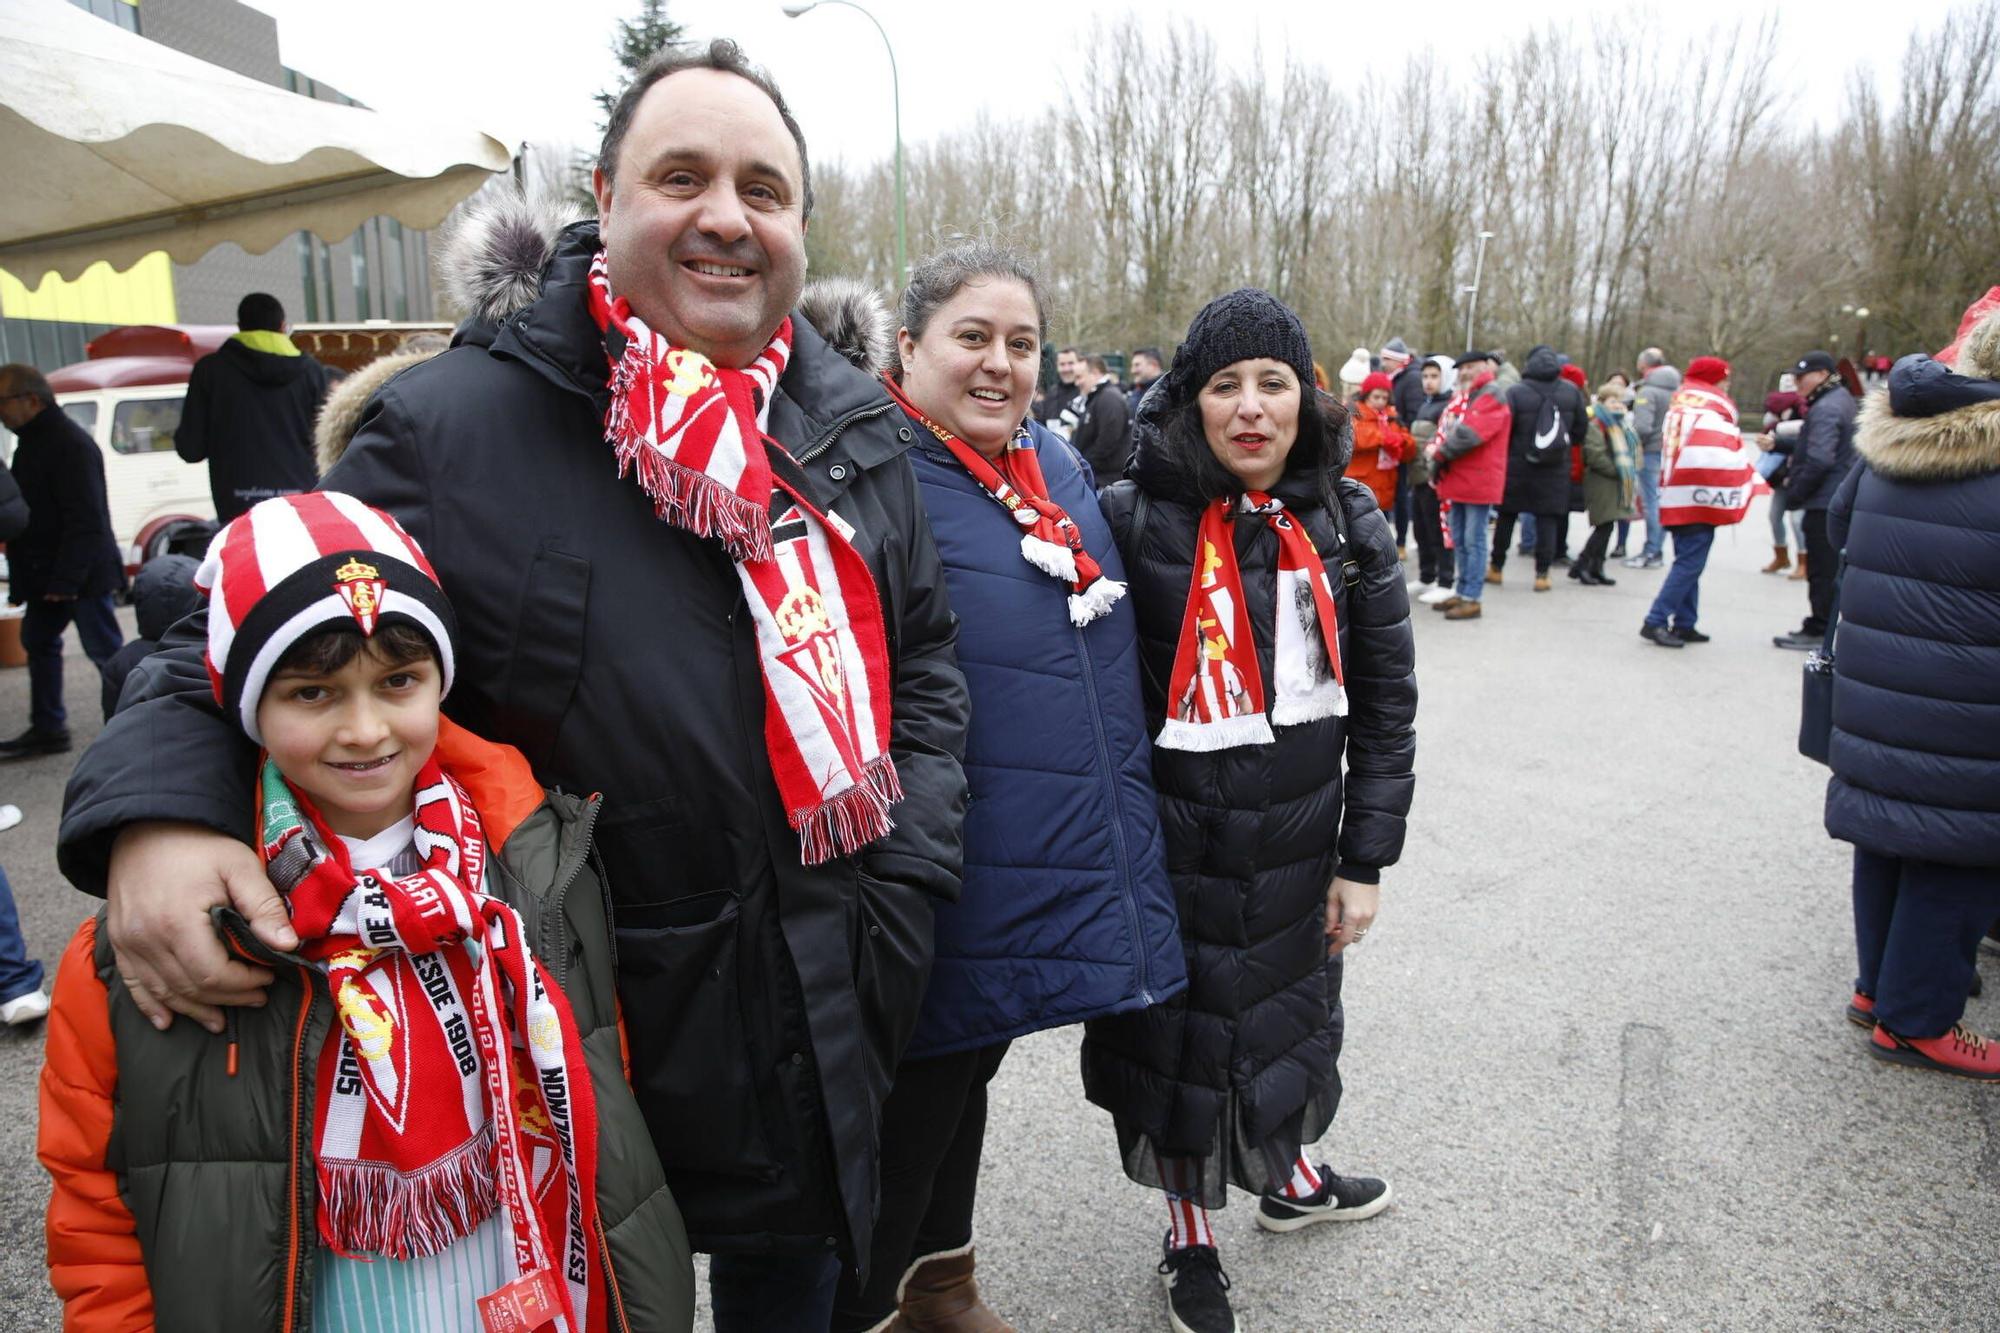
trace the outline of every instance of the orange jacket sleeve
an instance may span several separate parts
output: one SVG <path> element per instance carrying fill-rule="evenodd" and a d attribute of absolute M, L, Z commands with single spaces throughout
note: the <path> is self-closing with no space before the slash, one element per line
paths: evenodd
<path fill-rule="evenodd" d="M 54 1180 L 45 1229 L 52 1286 L 63 1302 L 65 1333 L 139 1333 L 154 1327 L 153 1306 L 133 1217 L 119 1194 L 116 1177 L 106 1166 L 116 1086 L 116 1060 L 107 995 L 94 967 L 97 921 L 93 916 L 76 932 L 57 969 L 46 1039 L 45 1063 L 40 1077 L 37 1156 Z"/>

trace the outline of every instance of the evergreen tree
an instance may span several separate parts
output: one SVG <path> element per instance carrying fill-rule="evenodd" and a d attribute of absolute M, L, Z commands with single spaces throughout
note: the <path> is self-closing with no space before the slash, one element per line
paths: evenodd
<path fill-rule="evenodd" d="M 680 41 L 685 28 L 667 17 L 665 0 L 641 0 L 641 9 L 636 21 L 619 21 L 617 37 L 611 47 L 625 74 L 618 86 L 595 95 L 606 121 L 624 85 L 648 59 L 661 49 Z"/>

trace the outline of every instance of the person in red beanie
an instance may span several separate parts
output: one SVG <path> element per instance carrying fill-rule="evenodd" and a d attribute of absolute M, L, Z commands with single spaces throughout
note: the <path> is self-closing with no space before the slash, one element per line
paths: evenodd
<path fill-rule="evenodd" d="M 1743 448 L 1736 408 L 1727 393 L 1731 367 L 1723 358 L 1702 355 L 1688 365 L 1681 388 L 1673 394 L 1662 428 L 1662 473 L 1659 492 L 1661 523 L 1674 539 L 1674 561 L 1642 625 L 1640 636 L 1660 647 L 1676 648 L 1710 641 L 1698 628 L 1698 585 L 1718 526 L 1737 524 L 1745 515 L 1754 489 L 1755 470 Z"/>
<path fill-rule="evenodd" d="M 1366 376 L 1361 383 L 1353 417 L 1353 450 L 1344 474 L 1368 486 L 1385 516 L 1394 510 L 1400 465 L 1414 455 L 1414 441 L 1391 404 L 1392 382 L 1387 374 L 1377 371 Z"/>

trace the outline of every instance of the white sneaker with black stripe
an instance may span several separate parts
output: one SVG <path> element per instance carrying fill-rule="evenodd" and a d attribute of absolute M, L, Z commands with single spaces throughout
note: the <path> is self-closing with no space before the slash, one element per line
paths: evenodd
<path fill-rule="evenodd" d="M 1392 1195 L 1389 1185 L 1383 1180 L 1365 1177 L 1341 1177 L 1322 1163 L 1318 1168 L 1322 1186 L 1314 1194 L 1302 1199 L 1290 1199 L 1270 1194 L 1261 1196 L 1256 1214 L 1257 1224 L 1267 1231 L 1278 1233 L 1290 1232 L 1321 1222 L 1362 1220 L 1377 1215 L 1391 1203 Z"/>

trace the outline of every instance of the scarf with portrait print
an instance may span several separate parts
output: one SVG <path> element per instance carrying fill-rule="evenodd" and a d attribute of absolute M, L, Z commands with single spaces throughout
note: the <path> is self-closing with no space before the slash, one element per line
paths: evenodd
<path fill-rule="evenodd" d="M 531 951 L 519 913 L 483 890 L 488 854 L 479 816 L 466 793 L 432 756 L 414 781 L 414 844 L 423 866 L 408 876 L 352 864 L 348 847 L 267 757 L 260 776 L 259 842 L 268 877 L 284 896 L 305 957 L 325 972 L 338 1019 L 318 1057 L 314 1114 L 318 1228 L 322 1243 L 343 1254 L 372 1253 L 399 1260 L 440 1253 L 504 1207 L 520 1280 L 500 1289 L 537 1291 L 562 1333 L 592 1333 L 608 1323 L 604 1272 L 595 1261 L 597 1112 L 579 1030 L 567 1001 Z"/>
<path fill-rule="evenodd" d="M 1254 490 L 1237 497 L 1217 497 L 1205 507 L 1198 528 L 1192 584 L 1183 619 L 1167 695 L 1169 714 L 1155 743 L 1165 749 L 1213 751 L 1274 741 L 1272 725 L 1289 726 L 1347 713 L 1347 698 L 1339 649 L 1336 604 L 1324 564 L 1302 524 L 1270 494 Z M 1278 540 L 1273 664 L 1276 690 L 1268 691 L 1260 667 L 1237 555 L 1232 507 L 1238 515 L 1262 515 Z"/>
<path fill-rule="evenodd" d="M 888 392 L 910 418 L 931 433 L 973 479 L 1022 529 L 1020 546 L 1023 557 L 1037 569 L 1069 585 L 1068 610 L 1073 625 L 1080 628 L 1109 612 L 1127 590 L 1125 584 L 1109 578 L 1086 548 L 1079 527 L 1063 508 L 1051 500 L 1034 442 L 1025 424 L 1016 430 L 997 460 L 991 460 L 915 407 L 892 377 L 882 376 Z"/>
<path fill-rule="evenodd" d="M 742 371 L 717 366 L 699 352 L 674 346 L 644 323 L 609 287 L 606 254 L 599 251 L 589 273 L 589 303 L 613 362 L 606 436 L 619 461 L 620 475 L 633 474 L 661 520 L 700 537 L 718 540 L 732 558 L 755 623 L 766 698 L 765 743 L 781 799 L 807 865 L 854 853 L 894 828 L 890 807 L 904 796 L 889 750 L 892 702 L 887 634 L 874 578 L 844 524 L 821 513 L 777 467 L 794 468 L 782 447 L 765 433 L 772 396 L 791 354 L 792 321 L 787 317 L 764 352 Z"/>

